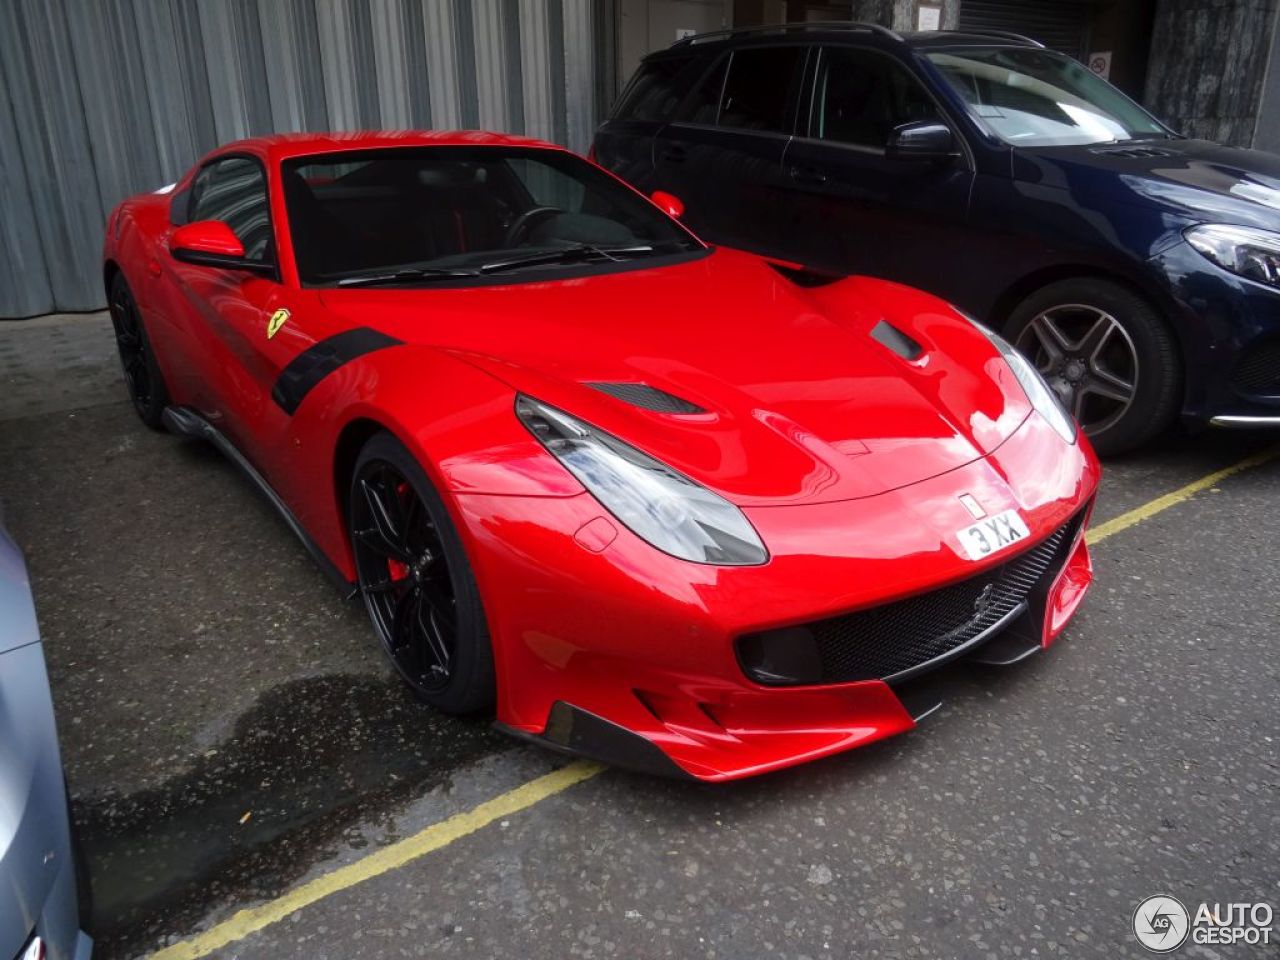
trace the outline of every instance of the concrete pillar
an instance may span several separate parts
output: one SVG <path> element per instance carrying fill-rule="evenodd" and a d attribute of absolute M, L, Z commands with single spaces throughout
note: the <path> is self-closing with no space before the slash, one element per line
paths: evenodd
<path fill-rule="evenodd" d="M 1280 154 L 1280 15 L 1273 26 L 1269 55 L 1269 62 L 1264 81 L 1262 94 L 1255 131 L 1253 146 L 1258 149 Z"/>
<path fill-rule="evenodd" d="M 852 19 L 879 23 L 899 31 L 912 31 L 917 29 L 919 7 L 922 0 L 854 0 L 852 7 Z M 942 29 L 955 29 L 958 24 L 960 0 L 923 0 L 926 4 L 942 6 Z"/>
<path fill-rule="evenodd" d="M 1259 114 L 1269 63 L 1275 60 L 1274 45 L 1277 0 L 1159 0 L 1156 10 L 1144 101 L 1150 110 L 1183 134 L 1240 146 L 1251 146 L 1259 129 Z"/>

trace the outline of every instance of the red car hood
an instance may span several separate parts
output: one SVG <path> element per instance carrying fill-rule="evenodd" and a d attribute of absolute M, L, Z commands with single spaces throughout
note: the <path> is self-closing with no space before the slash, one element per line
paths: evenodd
<path fill-rule="evenodd" d="M 402 340 L 445 350 L 487 371 L 517 390 L 563 409 L 631 443 L 741 506 L 822 502 L 873 495 L 954 469 L 994 450 L 1030 413 L 1024 395 L 987 341 L 945 304 L 917 291 L 861 277 L 807 291 L 753 256 L 722 250 L 694 262 L 577 279 L 460 289 L 325 289 L 321 298 L 344 322 L 378 329 Z M 641 409 L 589 385 L 639 381 L 701 407 L 703 413 L 676 415 Z M 920 357 L 910 362 L 870 336 L 879 321 L 887 320 L 925 347 Z"/>

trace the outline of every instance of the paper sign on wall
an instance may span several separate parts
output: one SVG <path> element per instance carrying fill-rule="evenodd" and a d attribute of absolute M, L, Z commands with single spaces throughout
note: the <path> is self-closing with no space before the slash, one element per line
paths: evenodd
<path fill-rule="evenodd" d="M 1088 66 L 1091 71 L 1104 79 L 1109 79 L 1112 59 L 1112 52 L 1110 51 L 1091 53 L 1088 58 Z"/>
<path fill-rule="evenodd" d="M 932 4 L 922 4 L 918 7 L 917 24 L 917 29 L 921 31 L 938 31 L 941 26 L 941 6 Z"/>

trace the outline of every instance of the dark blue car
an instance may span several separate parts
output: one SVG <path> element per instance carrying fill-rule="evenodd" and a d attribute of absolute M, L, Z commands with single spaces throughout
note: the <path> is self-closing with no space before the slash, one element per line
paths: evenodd
<path fill-rule="evenodd" d="M 822 283 L 824 274 L 866 273 L 927 289 L 1002 331 L 1032 358 L 1104 454 L 1139 446 L 1180 416 L 1191 425 L 1280 426 L 1280 158 L 1181 137 L 1077 62 L 1017 36 L 950 32 L 903 34 L 863 24 L 799 24 L 699 35 L 647 57 L 594 140 L 594 158 L 646 192 L 662 189 L 684 201 L 686 222 L 705 239 L 804 265 L 799 282 Z"/>

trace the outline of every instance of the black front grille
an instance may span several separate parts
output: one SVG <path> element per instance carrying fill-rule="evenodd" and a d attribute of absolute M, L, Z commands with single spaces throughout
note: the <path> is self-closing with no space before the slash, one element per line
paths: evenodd
<path fill-rule="evenodd" d="M 980 575 L 934 591 L 854 613 L 808 624 L 820 652 L 822 682 L 828 683 L 897 677 L 951 654 L 988 631 L 1025 602 L 1031 593 L 1062 567 L 1080 521 L 1081 513 L 1039 544 Z"/>
<path fill-rule="evenodd" d="M 1236 389 L 1242 393 L 1253 395 L 1280 395 L 1280 339 L 1272 339 L 1252 348 L 1238 362 L 1232 377 L 1232 382 Z"/>

